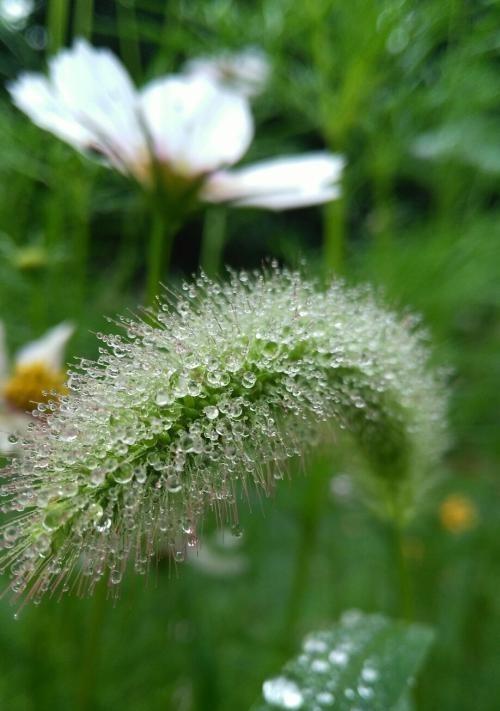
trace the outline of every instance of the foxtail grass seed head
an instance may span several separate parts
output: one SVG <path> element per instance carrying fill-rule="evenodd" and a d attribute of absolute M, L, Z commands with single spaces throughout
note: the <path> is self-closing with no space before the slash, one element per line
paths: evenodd
<path fill-rule="evenodd" d="M 408 507 L 425 487 L 443 447 L 445 405 L 439 378 L 430 370 L 428 349 L 414 319 L 384 310 L 369 288 L 351 289 L 336 281 L 323 291 L 296 273 L 275 270 L 268 274 L 233 274 L 227 284 L 214 283 L 201 274 L 193 284 L 184 284 L 173 307 L 163 304 L 144 320 L 122 320 L 124 335 L 98 336 L 106 345 L 97 362 L 83 361 L 68 381 L 69 392 L 54 412 L 42 403 L 20 454 L 3 472 L 3 511 L 16 513 L 2 529 L 1 568 L 11 571 L 13 591 L 38 601 L 45 592 L 90 593 L 101 577 L 117 588 L 130 562 L 138 573 L 145 573 L 160 550 L 170 550 L 174 560 L 182 560 L 188 548 L 197 546 L 197 525 L 204 511 L 212 508 L 223 523 L 237 523 L 237 499 L 252 487 L 271 493 L 287 459 L 305 454 L 320 432 L 329 436 L 336 428 L 353 434 L 381 491 Z"/>

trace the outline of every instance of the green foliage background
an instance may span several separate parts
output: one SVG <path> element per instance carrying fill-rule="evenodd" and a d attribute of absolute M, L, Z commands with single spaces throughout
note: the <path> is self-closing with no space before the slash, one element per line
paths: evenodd
<path fill-rule="evenodd" d="M 382 287 L 390 303 L 420 310 L 436 343 L 436 361 L 450 366 L 452 447 L 439 475 L 441 482 L 418 521 L 406 535 L 406 555 L 414 589 L 415 618 L 436 628 L 436 643 L 416 692 L 416 707 L 428 711 L 496 711 L 500 694 L 500 595 L 499 445 L 497 436 L 500 328 L 500 227 L 500 8 L 494 0 L 311 0 L 303 4 L 289 0 L 179 0 L 67 1 L 39 2 L 27 28 L 15 31 L 1 24 L 0 74 L 5 83 L 24 69 L 43 69 L 47 54 L 81 34 L 116 51 L 139 83 L 180 66 L 190 57 L 257 44 L 269 54 L 273 67 L 271 86 L 255 103 L 257 132 L 247 160 L 325 147 L 348 157 L 343 199 L 326 207 L 276 214 L 245 210 L 224 214 L 223 250 L 201 244 L 215 211 L 202 212 L 186 225 L 176 239 L 168 283 L 175 284 L 202 264 L 213 273 L 224 263 L 253 268 L 270 256 L 293 266 L 304 257 L 312 274 L 342 273 L 349 282 L 370 281 Z M 390 533 L 355 495 L 334 496 L 329 480 L 347 465 L 329 452 L 320 455 L 279 485 L 275 499 L 241 504 L 243 536 L 238 552 L 248 563 L 241 575 L 217 578 L 188 563 L 175 569 L 165 560 L 148 582 L 130 576 L 116 605 L 106 600 L 103 590 L 92 600 L 48 601 L 15 617 L 7 598 L 0 602 L 0 707 L 13 711 L 80 709 L 162 709 L 231 711 L 250 708 L 264 679 L 278 671 L 305 631 L 327 625 L 348 607 L 399 616 L 398 581 Z M 103 318 L 136 306 L 142 299 L 149 224 L 146 201 L 132 184 L 81 157 L 18 114 L 3 91 L 0 102 L 0 317 L 6 324 L 11 351 L 67 317 L 78 324 L 70 355 L 96 356 L 96 342 L 91 332 L 110 328 Z M 473 529 L 455 535 L 441 526 L 438 507 L 449 493 L 466 494 L 478 512 Z M 215 524 L 206 522 L 208 538 Z"/>

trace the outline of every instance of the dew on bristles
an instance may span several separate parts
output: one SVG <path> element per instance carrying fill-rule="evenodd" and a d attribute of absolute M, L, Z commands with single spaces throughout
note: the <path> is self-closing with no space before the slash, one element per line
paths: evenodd
<path fill-rule="evenodd" d="M 269 494 L 278 483 L 290 457 L 303 456 L 323 435 L 340 428 L 352 434 L 375 481 L 401 494 L 401 501 L 413 501 L 433 472 L 444 445 L 445 400 L 440 377 L 431 370 L 426 339 L 411 320 L 384 309 L 368 288 L 351 289 L 336 281 L 323 291 L 296 273 L 274 270 L 267 274 L 233 274 L 227 283 L 213 283 L 203 275 L 182 291 L 177 303 L 162 306 L 143 320 L 121 319 L 124 335 L 101 335 L 105 347 L 96 363 L 84 359 L 68 379 L 69 392 L 27 432 L 19 454 L 2 472 L 2 512 L 14 514 L 1 529 L 0 568 L 10 572 L 13 592 L 38 602 L 45 593 L 91 593 L 101 577 L 116 591 L 129 565 L 143 575 L 161 550 L 170 550 L 174 561 L 184 560 L 187 548 L 197 545 L 196 526 L 205 510 L 213 509 L 222 525 L 237 526 L 236 502 L 252 485 Z"/>

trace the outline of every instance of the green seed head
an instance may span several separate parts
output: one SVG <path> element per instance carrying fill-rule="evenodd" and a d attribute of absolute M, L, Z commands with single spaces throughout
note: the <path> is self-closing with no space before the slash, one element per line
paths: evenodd
<path fill-rule="evenodd" d="M 427 484 L 444 446 L 445 403 L 438 377 L 429 369 L 427 348 L 413 318 L 403 318 L 381 307 L 368 288 L 348 289 L 339 281 L 322 291 L 295 273 L 282 272 L 268 274 L 236 274 L 223 286 L 200 275 L 195 284 L 185 284 L 173 308 L 163 305 L 147 321 L 123 321 L 125 336 L 99 336 L 108 345 L 97 362 L 82 361 L 79 370 L 70 374 L 69 391 L 55 412 L 40 414 L 19 455 L 4 472 L 4 510 L 17 513 L 3 530 L 2 566 L 11 570 L 13 591 L 38 599 L 48 590 L 89 592 L 104 575 L 112 586 L 120 582 L 128 562 L 143 573 L 161 547 L 180 560 L 186 546 L 196 545 L 196 526 L 206 508 L 213 508 L 222 520 L 234 517 L 237 494 L 252 485 L 269 492 L 276 483 L 275 473 L 289 457 L 304 456 L 317 434 L 343 429 L 354 437 L 381 494 L 408 512 Z"/>

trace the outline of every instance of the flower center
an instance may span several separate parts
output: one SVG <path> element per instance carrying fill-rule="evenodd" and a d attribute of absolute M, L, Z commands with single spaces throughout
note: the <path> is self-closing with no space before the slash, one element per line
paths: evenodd
<path fill-rule="evenodd" d="M 61 395 L 68 393 L 65 383 L 67 375 L 61 370 L 52 369 L 42 362 L 34 362 L 29 364 L 16 366 L 11 377 L 3 386 L 3 396 L 10 405 L 22 411 L 31 411 L 37 403 L 46 403 L 57 398 L 51 392 Z"/>
<path fill-rule="evenodd" d="M 475 506 L 467 497 L 456 494 L 448 496 L 441 505 L 440 510 L 440 516 L 443 527 L 452 533 L 461 533 L 471 529 L 476 523 L 478 514 Z"/>

